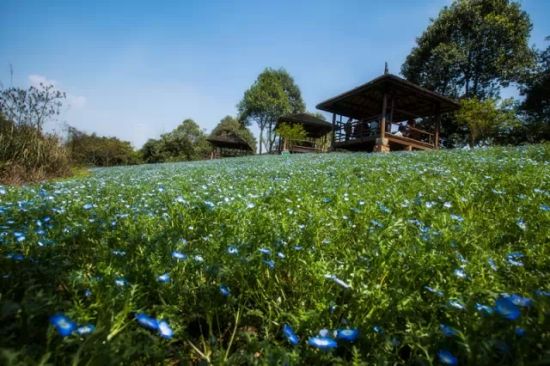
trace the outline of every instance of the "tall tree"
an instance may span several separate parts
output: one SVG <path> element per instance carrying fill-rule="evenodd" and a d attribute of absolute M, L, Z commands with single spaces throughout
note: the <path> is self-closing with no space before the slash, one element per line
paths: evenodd
<path fill-rule="evenodd" d="M 227 133 L 236 135 L 240 137 L 246 141 L 250 146 L 255 153 L 256 149 L 256 140 L 251 131 L 246 127 L 241 124 L 239 120 L 231 116 L 224 117 L 212 131 L 210 136 L 220 136 Z"/>
<path fill-rule="evenodd" d="M 206 136 L 197 123 L 190 119 L 186 119 L 171 132 L 161 135 L 159 140 L 150 139 L 144 145 L 141 150 L 143 160 L 149 163 L 153 163 L 169 161 L 179 161 L 198 160 L 206 158 L 210 150 L 210 146 L 206 140 Z"/>
<path fill-rule="evenodd" d="M 283 69 L 275 70 L 267 67 L 258 77 L 252 86 L 247 90 L 238 106 L 240 121 L 245 125 L 250 125 L 253 121 L 256 122 L 260 130 L 260 136 L 259 141 L 261 155 L 263 146 L 271 153 L 276 136 L 273 130 L 278 118 L 283 115 L 289 113 L 297 113 L 305 111 L 305 105 L 302 99 L 300 89 L 295 83 L 292 77 Z M 264 130 L 267 134 L 265 141 L 264 139 Z"/>
<path fill-rule="evenodd" d="M 508 0 L 456 0 L 449 6 L 444 7 L 437 17 L 417 40 L 417 46 L 411 51 L 402 67 L 402 74 L 409 80 L 441 93 L 457 97 L 475 97 L 481 99 L 498 96 L 500 87 L 506 87 L 511 83 L 521 79 L 534 62 L 534 51 L 527 45 L 532 25 L 528 15 L 520 7 L 518 3 Z"/>
<path fill-rule="evenodd" d="M 547 49 L 539 54 L 539 61 L 533 74 L 529 77 L 525 87 L 521 93 L 526 96 L 521 109 L 527 113 L 527 139 L 531 141 L 550 140 L 550 45 Z M 545 39 L 550 42 L 550 36 Z"/>

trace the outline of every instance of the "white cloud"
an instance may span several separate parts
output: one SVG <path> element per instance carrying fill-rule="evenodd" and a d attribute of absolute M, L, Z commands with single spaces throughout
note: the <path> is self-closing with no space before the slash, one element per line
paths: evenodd
<path fill-rule="evenodd" d="M 32 74 L 28 76 L 28 80 L 29 80 L 31 86 L 38 87 L 42 84 L 47 85 L 51 84 L 51 85 L 55 86 L 57 82 L 54 80 L 50 80 L 48 79 L 44 76 L 36 74 Z"/>
<path fill-rule="evenodd" d="M 56 89 L 64 91 L 62 88 L 58 88 L 57 84 L 57 80 L 49 79 L 45 76 L 37 74 L 30 74 L 28 78 L 30 85 L 36 87 L 40 87 L 41 84 L 46 85 L 53 85 Z M 87 102 L 87 98 L 83 96 L 74 95 L 69 93 L 65 91 L 66 93 L 66 101 L 69 108 L 78 109 L 83 108 Z"/>

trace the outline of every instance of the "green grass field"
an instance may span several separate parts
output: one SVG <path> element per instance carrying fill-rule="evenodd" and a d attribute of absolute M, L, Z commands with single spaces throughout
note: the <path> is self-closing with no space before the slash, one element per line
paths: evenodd
<path fill-rule="evenodd" d="M 421 153 L 304 155 L 252 157 L 192 163 L 169 164 L 93 170 L 92 176 L 22 188 L 0 187 L 0 364 L 208 364 L 418 364 L 533 364 L 550 360 L 550 144 L 529 147 Z"/>

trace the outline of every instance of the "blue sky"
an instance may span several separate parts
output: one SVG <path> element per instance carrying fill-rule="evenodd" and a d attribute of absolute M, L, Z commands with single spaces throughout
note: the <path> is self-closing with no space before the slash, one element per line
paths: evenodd
<path fill-rule="evenodd" d="M 236 104 L 264 67 L 286 68 L 301 88 L 308 110 L 314 111 L 317 103 L 367 81 L 383 72 L 384 62 L 388 61 L 390 72 L 398 74 L 403 61 L 428 23 L 449 0 L 341 1 L 214 1 L 105 1 L 46 1 L 0 0 L 0 82 L 5 86 L 12 85 L 9 64 L 13 65 L 13 85 L 26 87 L 34 82 L 49 81 L 68 93 L 67 106 L 59 120 L 49 126 L 60 132 L 63 121 L 88 132 L 118 137 L 130 141 L 138 148 L 149 138 L 171 130 L 186 118 L 192 118 L 209 132 L 225 115 L 236 115 Z M 542 49 L 548 45 L 543 39 L 550 34 L 550 0 L 522 0 L 522 6 L 529 14 L 534 25 L 530 43 Z"/>

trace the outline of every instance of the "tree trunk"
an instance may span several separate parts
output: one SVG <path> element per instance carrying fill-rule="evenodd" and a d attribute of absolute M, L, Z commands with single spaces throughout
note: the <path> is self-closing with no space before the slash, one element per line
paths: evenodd
<path fill-rule="evenodd" d="M 262 127 L 260 128 L 259 147 L 259 153 L 261 156 L 262 152 L 263 136 L 263 132 L 264 128 Z"/>

